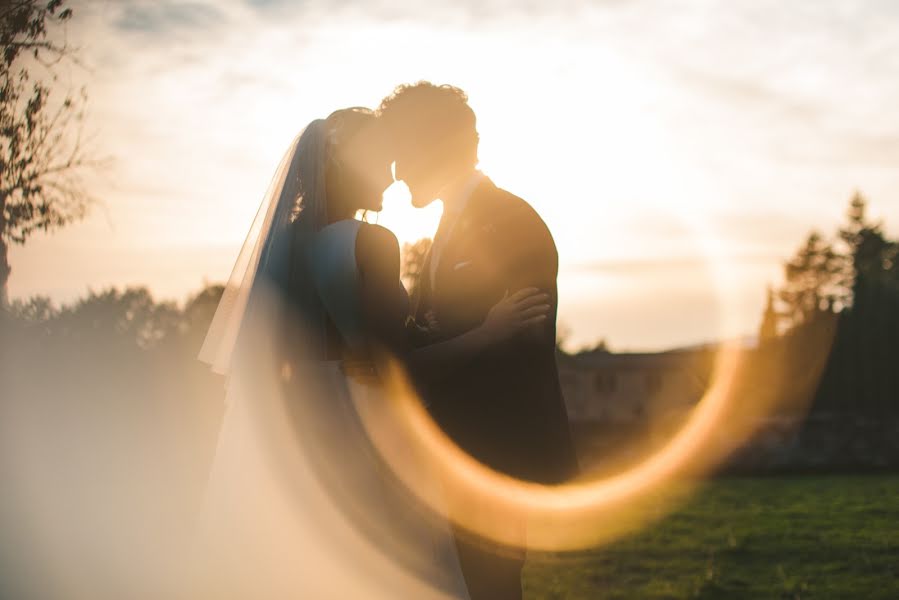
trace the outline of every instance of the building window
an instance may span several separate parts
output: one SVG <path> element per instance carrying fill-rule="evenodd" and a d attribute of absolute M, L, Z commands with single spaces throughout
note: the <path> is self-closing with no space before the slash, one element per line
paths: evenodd
<path fill-rule="evenodd" d="M 594 386 L 597 392 L 604 394 L 614 393 L 617 388 L 617 379 L 616 374 L 599 372 L 594 376 Z"/>

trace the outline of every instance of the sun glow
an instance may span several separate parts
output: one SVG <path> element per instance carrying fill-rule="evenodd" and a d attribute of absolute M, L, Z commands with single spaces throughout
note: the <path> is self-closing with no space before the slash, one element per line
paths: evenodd
<path fill-rule="evenodd" d="M 442 214 L 442 206 L 439 202 L 435 202 L 424 208 L 416 208 L 412 206 L 408 189 L 402 182 L 394 182 L 384 193 L 383 209 L 380 213 L 368 217 L 369 221 L 377 223 L 391 230 L 396 235 L 401 246 L 406 243 L 412 243 L 424 237 L 431 237 L 436 229 Z"/>

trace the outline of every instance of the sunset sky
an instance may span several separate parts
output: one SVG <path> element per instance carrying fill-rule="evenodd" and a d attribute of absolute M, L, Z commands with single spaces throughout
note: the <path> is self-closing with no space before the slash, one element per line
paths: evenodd
<path fill-rule="evenodd" d="M 468 92 L 481 136 L 481 167 L 499 185 L 529 200 L 553 230 L 560 255 L 560 319 L 571 331 L 571 348 L 606 338 L 614 350 L 658 349 L 756 333 L 768 285 L 781 283 L 782 265 L 812 227 L 831 233 L 842 219 L 851 193 L 858 188 L 869 198 L 872 217 L 885 219 L 888 234 L 899 236 L 899 3 L 891 1 L 692 1 L 634 0 L 527 2 L 504 0 L 425 2 L 326 0 L 225 0 L 200 2 L 76 0 L 67 38 L 81 49 L 88 70 L 73 69 L 72 79 L 87 84 L 95 149 L 115 162 L 90 185 L 102 202 L 84 222 L 12 250 L 11 296 L 42 294 L 64 302 L 108 285 L 148 285 L 158 297 L 180 300 L 206 283 L 225 280 L 275 167 L 291 139 L 310 120 L 347 105 L 375 106 L 396 84 L 423 79 L 460 86 Z M 439 204 L 420 212 L 410 207 L 400 186 L 393 186 L 380 221 L 406 242 L 431 234 L 439 217 Z"/>

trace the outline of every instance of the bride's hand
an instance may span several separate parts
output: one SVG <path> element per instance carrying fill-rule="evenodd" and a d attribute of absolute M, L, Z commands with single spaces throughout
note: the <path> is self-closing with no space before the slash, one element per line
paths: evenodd
<path fill-rule="evenodd" d="M 550 311 L 549 295 L 533 287 L 522 289 L 509 296 L 508 290 L 502 299 L 491 308 L 482 326 L 488 337 L 495 342 L 508 338 L 525 329 L 545 321 Z"/>

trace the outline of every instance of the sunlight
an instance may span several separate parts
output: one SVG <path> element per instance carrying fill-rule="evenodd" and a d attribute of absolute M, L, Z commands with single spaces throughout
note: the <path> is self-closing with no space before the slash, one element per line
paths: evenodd
<path fill-rule="evenodd" d="M 286 2 L 282 0 L 14 0 L 0 8 L 5 65 L 0 78 L 0 455 L 0 598 L 118 598 L 498 600 L 502 598 L 893 597 L 899 541 L 899 453 L 899 201 L 891 201 L 899 187 L 899 2 L 721 2 Z M 383 263 L 399 243 L 399 275 Z"/>
<path fill-rule="evenodd" d="M 406 243 L 412 243 L 424 237 L 431 237 L 436 229 L 442 214 L 442 206 L 440 202 L 435 202 L 424 208 L 419 209 L 412 206 L 408 189 L 403 182 L 394 182 L 384 193 L 383 209 L 378 215 L 369 216 L 368 220 L 379 224 L 389 229 L 395 233 L 401 246 Z"/>
<path fill-rule="evenodd" d="M 795 81 L 806 98 L 808 72 L 790 63 L 756 74 L 749 63 L 736 67 L 732 77 L 721 77 L 731 54 L 709 54 L 662 34 L 658 18 L 643 18 L 625 8 L 584 7 L 558 20 L 519 15 L 514 22 L 485 13 L 482 27 L 467 27 L 464 20 L 384 19 L 361 10 L 330 19 L 298 12 L 278 23 L 263 19 L 253 7 L 216 2 L 224 21 L 242 25 L 139 50 L 146 40 L 116 26 L 119 8 L 95 9 L 86 5 L 71 41 L 84 47 L 97 72 L 91 75 L 92 127 L 102 133 L 104 149 L 118 161 L 98 195 L 104 206 L 77 227 L 11 250 L 16 269 L 9 286 L 13 298 L 48 293 L 57 299 L 77 296 L 87 285 L 141 282 L 167 297 L 183 297 L 204 280 L 224 280 L 286 144 L 308 121 L 340 107 L 377 104 L 397 84 L 425 79 L 465 89 L 477 114 L 482 168 L 497 185 L 531 202 L 553 232 L 559 251 L 563 288 L 571 266 L 635 256 L 665 260 L 682 249 L 684 240 L 647 230 L 647 220 L 691 221 L 694 213 L 731 216 L 714 223 L 724 239 L 737 246 L 772 246 L 765 270 L 737 266 L 747 289 L 762 290 L 801 230 L 800 215 L 811 214 L 817 228 L 837 218 L 844 195 L 857 186 L 883 198 L 896 186 L 896 169 L 870 168 L 852 161 L 835 170 L 829 162 L 813 178 L 781 161 L 781 150 L 799 161 L 829 152 L 833 139 L 816 140 L 816 131 L 777 109 L 776 96 L 754 92 L 749 80 L 789 98 Z M 387 189 L 383 213 L 369 218 L 395 231 L 402 244 L 432 234 L 440 217 L 439 204 L 420 211 L 410 207 L 400 185 Z M 681 319 L 638 333 L 615 332 L 618 345 L 657 347 L 675 339 L 705 340 L 715 332 L 687 327 Z M 639 322 L 643 313 L 629 308 L 629 295 L 616 296 L 620 314 L 591 317 L 589 311 L 561 314 L 589 339 L 608 334 L 607 322 Z M 750 210 L 782 214 L 786 205 L 795 221 L 764 232 L 737 217 Z M 846 69 L 847 62 L 827 76 L 835 89 L 863 89 L 854 79 L 865 69 Z M 762 308 L 760 291 L 744 303 L 743 321 L 754 321 Z M 595 284 L 582 306 L 606 300 L 618 291 Z M 655 286 L 649 277 L 632 278 L 647 299 Z M 695 324 L 705 317 L 696 304 L 680 303 Z M 179 277 L 175 282 L 170 267 L 170 255 L 178 255 Z M 693 278 L 693 296 L 706 293 L 702 278 Z M 888 220 L 896 220 L 896 208 L 886 206 Z M 740 45 L 740 36 L 715 43 Z M 704 29 L 689 35 L 721 35 Z"/>

